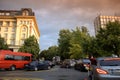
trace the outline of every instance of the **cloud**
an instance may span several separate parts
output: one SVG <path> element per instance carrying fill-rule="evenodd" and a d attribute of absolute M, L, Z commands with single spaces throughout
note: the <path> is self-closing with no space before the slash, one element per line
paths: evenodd
<path fill-rule="evenodd" d="M 113 15 L 116 13 L 120 14 L 120 9 L 119 11 L 120 5 L 120 0 L 26 0 L 22 1 L 18 0 L 0 0 L 0 9 L 13 10 L 18 10 L 22 8 L 32 8 L 32 9 L 35 13 L 39 28 L 41 34 L 40 39 L 40 46 L 42 50 L 47 48 L 52 45 L 57 45 L 57 40 L 59 36 L 58 35 L 60 30 L 63 29 L 73 29 L 77 26 L 86 26 L 88 29 L 91 35 L 94 35 L 94 27 L 93 22 L 96 16 L 100 15 L 98 14 L 109 15 Z"/>

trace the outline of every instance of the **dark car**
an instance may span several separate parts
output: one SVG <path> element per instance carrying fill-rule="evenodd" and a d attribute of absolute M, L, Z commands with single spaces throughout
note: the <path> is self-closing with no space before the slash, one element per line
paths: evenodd
<path fill-rule="evenodd" d="M 106 57 L 104 58 L 97 58 L 96 60 L 96 64 L 92 65 L 92 69 L 89 74 L 89 80 L 120 80 L 120 58 Z"/>
<path fill-rule="evenodd" d="M 52 69 L 55 65 L 55 63 L 51 61 L 47 60 L 46 59 L 45 63 L 49 63 L 49 64 L 51 67 Z"/>
<path fill-rule="evenodd" d="M 75 66 L 73 67 L 77 70 L 84 71 L 88 71 L 90 69 L 91 61 L 88 59 L 79 59 L 81 60 L 77 60 Z"/>
<path fill-rule="evenodd" d="M 25 66 L 25 70 L 34 70 L 35 71 L 45 69 L 43 70 L 47 70 L 51 69 L 51 66 L 49 62 L 47 61 L 32 61 L 32 62 L 28 64 Z"/>

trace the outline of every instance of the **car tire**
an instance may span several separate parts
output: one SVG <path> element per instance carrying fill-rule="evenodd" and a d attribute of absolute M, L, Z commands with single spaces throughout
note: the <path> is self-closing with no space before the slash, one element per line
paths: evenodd
<path fill-rule="evenodd" d="M 92 76 L 90 74 L 88 77 L 88 80 L 92 80 Z"/>
<path fill-rule="evenodd" d="M 34 71 L 38 71 L 38 68 L 36 67 L 34 67 Z"/>
<path fill-rule="evenodd" d="M 88 80 L 95 80 L 94 77 L 94 75 L 89 75 Z"/>
<path fill-rule="evenodd" d="M 10 71 L 15 71 L 16 69 L 16 68 L 13 64 L 10 68 Z"/>
<path fill-rule="evenodd" d="M 49 67 L 46 69 L 50 70 L 51 68 L 51 66 L 47 66 Z"/>
<path fill-rule="evenodd" d="M 94 77 L 94 75 L 92 75 L 91 78 L 91 80 L 95 80 Z"/>

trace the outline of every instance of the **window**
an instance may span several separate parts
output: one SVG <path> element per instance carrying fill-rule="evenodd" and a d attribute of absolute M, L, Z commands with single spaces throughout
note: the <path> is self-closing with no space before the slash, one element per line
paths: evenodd
<path fill-rule="evenodd" d="M 12 29 L 12 32 L 15 32 L 16 28 L 14 26 Z"/>
<path fill-rule="evenodd" d="M 10 22 L 8 21 L 6 21 L 6 26 L 9 26 L 10 24 Z"/>
<path fill-rule="evenodd" d="M 12 55 L 5 55 L 5 60 L 14 60 L 14 56 Z"/>
<path fill-rule="evenodd" d="M 27 21 L 27 24 L 29 24 L 29 21 Z"/>
<path fill-rule="evenodd" d="M 24 40 L 22 39 L 21 41 L 21 45 L 23 45 L 24 44 Z"/>
<path fill-rule="evenodd" d="M 8 30 L 8 27 L 5 27 L 5 32 L 9 31 Z"/>
<path fill-rule="evenodd" d="M 23 33 L 22 36 L 23 39 L 25 39 L 25 33 Z"/>
<path fill-rule="evenodd" d="M 3 24 L 3 21 L 0 21 L 0 26 L 4 25 Z"/>
<path fill-rule="evenodd" d="M 7 40 L 8 35 L 6 32 L 4 35 L 5 40 L 6 38 Z"/>
<path fill-rule="evenodd" d="M 10 13 L 6 13 L 7 16 L 11 14 Z"/>
<path fill-rule="evenodd" d="M 15 38 L 15 34 L 11 34 L 11 38 L 14 39 Z"/>
<path fill-rule="evenodd" d="M 29 14 L 30 13 L 26 10 L 24 10 L 22 15 L 24 16 L 28 16 Z"/>
<path fill-rule="evenodd" d="M 10 42 L 11 45 L 14 45 L 15 44 L 15 40 L 13 39 L 11 39 Z"/>
<path fill-rule="evenodd" d="M 14 59 L 17 60 L 23 60 L 23 57 L 21 56 L 15 56 Z"/>
<path fill-rule="evenodd" d="M 20 21 L 20 24 L 24 23 L 22 22 L 24 21 Z"/>
<path fill-rule="evenodd" d="M 15 28 L 16 24 L 16 23 L 17 22 L 13 21 L 13 25 Z"/>
<path fill-rule="evenodd" d="M 22 30 L 24 33 L 26 31 L 26 27 L 23 27 Z"/>
<path fill-rule="evenodd" d="M 4 13 L 0 13 L 0 15 L 4 15 Z"/>
<path fill-rule="evenodd" d="M 120 66 L 120 60 L 101 60 L 100 63 L 101 66 Z"/>
<path fill-rule="evenodd" d="M 26 24 L 26 21 L 24 21 L 24 24 Z"/>
<path fill-rule="evenodd" d="M 24 60 L 30 61 L 30 57 L 26 56 L 25 55 Z"/>

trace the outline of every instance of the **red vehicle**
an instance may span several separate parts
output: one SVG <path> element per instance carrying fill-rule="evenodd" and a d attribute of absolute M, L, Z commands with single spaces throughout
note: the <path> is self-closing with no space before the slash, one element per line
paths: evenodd
<path fill-rule="evenodd" d="M 12 71 L 18 68 L 22 69 L 22 67 L 23 69 L 25 65 L 32 61 L 32 54 L 28 53 L 18 52 L 13 52 L 9 50 L 0 50 L 0 69 L 5 69 L 12 70 Z"/>

